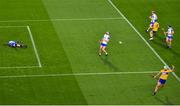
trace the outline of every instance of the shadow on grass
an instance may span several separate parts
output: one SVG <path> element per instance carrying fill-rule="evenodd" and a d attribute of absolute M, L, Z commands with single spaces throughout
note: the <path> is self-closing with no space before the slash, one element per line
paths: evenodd
<path fill-rule="evenodd" d="M 113 70 L 113 71 L 118 72 L 119 69 L 114 65 L 113 66 L 112 62 L 109 61 L 108 56 L 103 57 L 105 56 L 100 56 L 100 58 L 103 62 L 103 63 Z"/>
<path fill-rule="evenodd" d="M 164 49 L 170 50 L 168 51 L 174 54 L 174 55 L 180 57 L 180 53 L 179 53 L 172 48 L 170 49 L 168 49 L 166 44 L 165 39 L 157 36 L 156 38 L 160 40 L 159 42 L 155 40 L 152 41 L 152 43 L 153 43 Z M 160 41 L 161 41 L 161 42 L 160 43 Z"/>
<path fill-rule="evenodd" d="M 171 52 L 175 55 L 179 57 L 180 57 L 180 53 L 179 53 L 172 49 L 170 49 L 170 53 Z"/>
<path fill-rule="evenodd" d="M 170 99 L 166 96 L 165 100 L 160 99 L 159 97 L 155 96 L 155 99 L 160 102 L 164 104 L 165 105 L 175 105 L 169 100 Z"/>
<path fill-rule="evenodd" d="M 152 42 L 162 48 L 167 49 L 167 44 L 166 46 L 165 38 L 162 38 L 158 36 L 155 37 L 158 38 L 152 41 Z"/>
<path fill-rule="evenodd" d="M 2 46 L 4 46 L 8 48 L 12 48 L 16 50 L 17 52 L 17 48 L 11 47 L 7 44 L 2 44 Z"/>
<path fill-rule="evenodd" d="M 4 46 L 8 46 L 8 44 L 4 44 L 6 43 L 2 44 Z"/>

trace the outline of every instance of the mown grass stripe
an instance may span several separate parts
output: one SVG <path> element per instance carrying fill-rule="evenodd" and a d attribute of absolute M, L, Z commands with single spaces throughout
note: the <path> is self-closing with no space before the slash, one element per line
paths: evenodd
<path fill-rule="evenodd" d="M 60 19 L 61 18 L 53 19 L 49 19 L 35 20 L 37 19 L 33 20 L 6 20 L 2 21 L 4 20 L 0 21 L 2 23 L 4 23 L 9 22 L 7 23 L 12 22 L 43 22 L 58 21 L 89 21 L 104 20 L 123 20 L 123 18 L 121 17 L 116 17 L 112 18 L 74 18 Z"/>
<path fill-rule="evenodd" d="M 7 76 L 0 76 L 0 78 L 26 78 L 41 77 L 58 77 L 73 76 L 89 76 L 104 75 L 114 75 L 129 74 L 147 74 L 156 73 L 159 71 L 148 71 L 144 72 L 113 72 L 99 73 L 76 73 L 62 74 L 53 74 L 39 75 L 21 75 Z"/>
<path fill-rule="evenodd" d="M 116 11 L 120 14 L 131 27 L 139 36 L 147 45 L 157 57 L 164 65 L 169 66 L 167 64 L 161 57 L 154 49 L 146 40 L 140 33 L 132 24 L 123 14 L 114 4 L 111 0 L 108 0 L 108 1 L 111 5 L 112 6 L 113 6 Z M 172 71 L 173 76 L 180 82 L 180 78 L 173 72 Z"/>

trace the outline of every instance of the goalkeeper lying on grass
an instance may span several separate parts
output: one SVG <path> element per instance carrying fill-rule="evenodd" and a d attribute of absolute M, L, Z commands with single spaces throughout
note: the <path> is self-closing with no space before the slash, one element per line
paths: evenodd
<path fill-rule="evenodd" d="M 7 45 L 10 47 L 17 48 L 27 48 L 27 45 L 24 44 L 20 41 L 8 41 Z"/>

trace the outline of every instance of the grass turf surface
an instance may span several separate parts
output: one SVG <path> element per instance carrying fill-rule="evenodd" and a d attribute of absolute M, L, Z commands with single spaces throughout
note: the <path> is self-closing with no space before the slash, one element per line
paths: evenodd
<path fill-rule="evenodd" d="M 124 19 L 113 19 L 109 20 L 105 19 L 101 20 L 78 20 L 74 21 L 70 20 L 52 21 L 33 21 L 31 20 L 66 19 L 106 18 L 122 18 L 115 9 L 111 6 L 107 0 L 25 0 L 27 1 L 19 0 L 14 1 L 8 0 L 0 0 L 1 4 L 1 18 L 0 25 L 3 26 L 30 26 L 42 64 L 43 68 L 9 69 L 0 69 L 1 76 L 30 75 L 64 74 L 67 73 L 81 73 L 128 72 L 143 72 L 158 71 L 163 65 L 159 60 L 139 37 L 136 33 L 128 24 Z M 4 78 L 0 77 L 1 86 L 0 90 L 1 94 L 0 99 L 0 104 L 179 104 L 180 93 L 178 90 L 180 87 L 179 82 L 171 75 L 166 87 L 160 91 L 156 97 L 151 96 L 156 82 L 147 74 L 121 74 L 119 75 L 97 75 L 75 76 L 38 77 Z M 26 30 L 19 28 L 3 28 L 0 32 L 2 33 L 1 38 L 3 43 L 9 39 L 20 39 L 25 40 L 30 47 L 24 51 L 20 49 L 16 50 L 2 46 L 3 52 L 0 53 L 2 59 L 1 63 L 1 67 L 10 67 L 13 65 L 37 65 L 32 46 Z M 163 17 L 168 20 L 170 19 L 160 12 L 168 11 L 165 6 L 158 8 L 159 5 L 154 5 L 150 0 L 147 2 L 139 1 L 112 0 L 115 4 L 145 37 L 147 40 L 148 38 L 144 32 L 145 26 L 148 22 L 147 17 L 152 8 L 152 7 L 159 10 L 158 17 Z M 173 49 L 168 51 L 168 50 L 154 42 L 151 44 L 163 58 L 166 62 L 175 64 L 178 70 L 179 59 L 177 51 L 174 53 L 169 51 L 178 49 L 178 36 L 176 37 Z M 99 44 L 98 41 L 107 30 L 113 34 L 108 49 L 110 55 L 107 57 L 98 57 L 97 53 Z M 171 5 L 174 10 L 174 14 L 178 15 L 177 11 L 178 7 L 178 1 L 174 0 Z M 177 19 L 173 17 L 175 29 L 176 35 L 178 35 L 177 27 L 178 29 Z M 163 19 L 159 21 L 165 25 L 166 25 L 166 20 L 162 21 Z M 122 45 L 117 44 L 119 40 L 123 41 Z M 158 4 L 166 1 L 158 0 Z M 155 41 L 160 43 L 161 37 Z M 6 20 L 16 20 L 18 21 L 9 22 Z M 5 52 L 13 52 L 12 55 Z M 19 21 L 17 20 L 30 20 L 28 21 Z M 173 56 L 176 56 L 176 61 L 174 60 Z M 11 60 L 13 56 L 15 61 Z M 17 55 L 22 54 L 22 57 Z M 148 9 L 141 9 L 145 7 Z M 14 35 L 13 38 L 9 36 Z"/>

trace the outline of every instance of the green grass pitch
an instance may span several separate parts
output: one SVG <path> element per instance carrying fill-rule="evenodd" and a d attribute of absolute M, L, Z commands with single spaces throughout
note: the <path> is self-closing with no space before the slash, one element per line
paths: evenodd
<path fill-rule="evenodd" d="M 156 96 L 151 96 L 157 81 L 150 76 L 159 71 L 164 65 L 148 46 L 140 37 L 136 31 L 129 25 L 127 21 L 117 10 L 120 10 L 128 20 L 154 49 L 168 65 L 172 64 L 176 66 L 176 75 L 180 77 L 180 48 L 179 44 L 180 40 L 180 32 L 179 10 L 179 0 L 92 0 L 0 0 L 0 83 L 0 105 L 10 104 L 21 104 L 25 105 L 38 104 L 48 105 L 52 104 L 67 105 L 77 105 L 81 104 L 86 105 L 130 105 L 134 104 L 139 105 L 176 105 L 180 104 L 180 83 L 171 73 L 165 87 L 158 92 Z M 161 28 L 170 24 L 174 27 L 175 35 L 172 49 L 167 49 L 163 41 L 164 36 L 160 30 L 153 42 L 148 41 L 149 35 L 143 31 L 148 27 L 149 21 L 148 17 L 152 9 L 157 11 Z M 108 50 L 109 56 L 98 56 L 99 42 L 105 31 L 110 31 L 112 35 L 111 40 L 108 46 Z M 28 49 L 18 49 L 10 48 L 4 45 L 9 40 L 21 40 L 28 45 Z M 122 44 L 117 43 L 122 40 Z"/>

